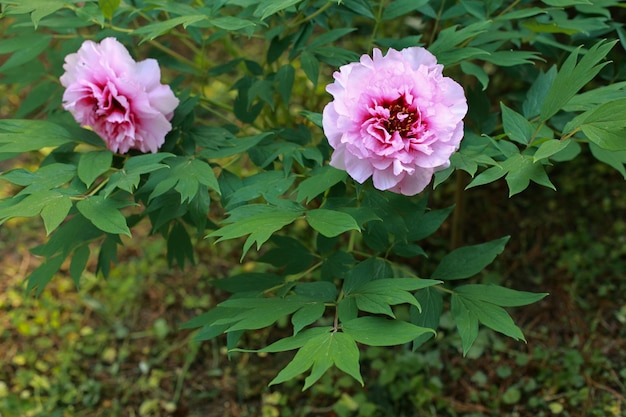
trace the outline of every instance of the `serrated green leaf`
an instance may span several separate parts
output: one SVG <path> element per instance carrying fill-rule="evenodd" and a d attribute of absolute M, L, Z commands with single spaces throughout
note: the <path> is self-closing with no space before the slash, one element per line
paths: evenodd
<path fill-rule="evenodd" d="M 455 293 L 459 294 L 466 298 L 472 298 L 491 303 L 503 307 L 514 307 L 526 305 L 537 302 L 547 296 L 547 293 L 534 293 L 515 290 L 495 285 L 487 284 L 470 284 L 457 287 L 454 289 Z"/>
<path fill-rule="evenodd" d="M 305 218 L 311 227 L 326 237 L 333 237 L 350 230 L 360 230 L 360 228 L 353 217 L 348 214 L 338 211 L 323 209 L 314 209 L 306 212 Z"/>
<path fill-rule="evenodd" d="M 404 321 L 386 319 L 378 317 L 366 316 L 368 317 L 361 317 L 341 323 L 342 331 L 350 336 L 356 341 L 363 344 L 371 346 L 389 346 L 398 345 L 410 342 L 425 333 L 435 333 L 432 329 L 423 328 Z"/>
<path fill-rule="evenodd" d="M 130 237 L 131 234 L 126 222 L 126 218 L 121 214 L 120 209 L 132 204 L 132 203 L 105 198 L 99 195 L 95 195 L 80 201 L 76 204 L 78 211 L 94 225 L 99 229 L 107 233 L 114 234 L 123 234 Z"/>
<path fill-rule="evenodd" d="M 81 154 L 78 164 L 77 173 L 79 179 L 85 183 L 87 187 L 90 187 L 97 178 L 110 169 L 113 157 L 113 153 L 107 150 L 101 151 L 94 151 Z"/>
<path fill-rule="evenodd" d="M 503 251 L 509 236 L 481 244 L 463 247 L 454 250 L 446 255 L 441 261 L 431 276 L 432 279 L 441 280 L 454 280 L 467 278 L 477 274 L 487 266 L 492 263 L 496 256 Z"/>

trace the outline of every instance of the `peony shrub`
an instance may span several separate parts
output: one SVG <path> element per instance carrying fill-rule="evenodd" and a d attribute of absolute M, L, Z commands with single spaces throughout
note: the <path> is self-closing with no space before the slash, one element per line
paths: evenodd
<path fill-rule="evenodd" d="M 171 267 L 198 268 L 216 290 L 211 307 L 178 327 L 193 330 L 195 341 L 218 339 L 232 355 L 239 351 L 274 353 L 295 351 L 287 365 L 275 373 L 270 385 L 296 379 L 307 389 L 334 367 L 364 385 L 359 354 L 370 345 L 416 350 L 426 343 L 436 344 L 442 314 L 456 325 L 459 353 L 468 354 L 483 326 L 517 340 L 526 340 L 508 310 L 538 301 L 547 294 L 526 292 L 521 281 L 506 287 L 506 276 L 485 281 L 483 272 L 506 247 L 508 235 L 485 243 L 471 237 L 434 248 L 429 236 L 451 241 L 447 230 L 463 226 L 447 220 L 464 189 L 504 180 L 511 196 L 525 191 L 531 183 L 555 189 L 549 177 L 550 168 L 588 152 L 626 177 L 625 117 L 626 111 L 622 28 L 610 20 L 619 14 L 611 1 L 591 4 L 575 1 L 490 2 L 422 0 L 267 1 L 147 1 L 23 2 L 0 0 L 5 31 L 0 43 L 2 83 L 25 97 L 10 119 L 0 120 L 0 178 L 9 190 L 0 202 L 0 223 L 19 217 L 43 219 L 43 243 L 31 250 L 42 262 L 27 278 L 26 290 L 39 294 L 57 274 L 69 275 L 79 286 L 84 270 L 106 278 L 117 261 L 119 247 L 140 229 L 166 239 L 165 255 Z M 205 239 L 245 263 L 223 274 L 210 266 L 198 264 L 195 250 Z M 267 346 L 245 336 L 267 327 L 273 330 Z M 21 167 L 20 158 L 27 153 L 36 166 Z M 136 63 L 132 55 L 152 57 Z"/>

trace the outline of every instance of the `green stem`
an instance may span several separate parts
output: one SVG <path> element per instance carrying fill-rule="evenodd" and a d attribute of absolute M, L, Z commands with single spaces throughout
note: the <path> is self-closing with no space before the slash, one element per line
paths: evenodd
<path fill-rule="evenodd" d="M 328 1 L 326 4 L 321 7 L 315 12 L 301 19 L 287 24 L 285 28 L 290 29 L 298 26 L 309 21 L 310 21 L 324 12 L 333 5 L 333 1 Z"/>
<path fill-rule="evenodd" d="M 368 47 L 367 49 L 371 51 L 373 47 L 374 42 L 376 38 L 380 23 L 382 21 L 382 17 L 384 9 L 386 4 L 386 0 L 380 0 L 374 27 L 372 31 L 372 34 L 368 43 Z"/>

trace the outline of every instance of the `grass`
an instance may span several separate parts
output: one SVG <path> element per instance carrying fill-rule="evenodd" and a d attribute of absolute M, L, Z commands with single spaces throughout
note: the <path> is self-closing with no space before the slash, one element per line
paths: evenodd
<path fill-rule="evenodd" d="M 300 380 L 268 388 L 266 384 L 292 355 L 235 354 L 229 361 L 222 341 L 198 344 L 191 341 L 193 333 L 179 330 L 179 325 L 218 302 L 222 295 L 208 284 L 210 279 L 226 276 L 231 268 L 248 268 L 225 246 L 213 246 L 199 240 L 197 265 L 184 271 L 170 270 L 164 258 L 164 241 L 140 233 L 119 253 L 120 261 L 107 280 L 86 273 L 78 290 L 68 276 L 57 276 L 38 299 L 24 293 L 23 279 L 40 261 L 26 250 L 41 239 L 42 225 L 16 220 L 2 227 L 0 242 L 0 417 L 56 416 L 376 416 L 626 416 L 626 279 L 626 204 L 621 177 L 585 156 L 551 174 L 559 192 L 535 188 L 509 200 L 501 183 L 467 191 L 464 235 L 480 241 L 511 234 L 512 238 L 504 254 L 481 280 L 506 284 L 516 289 L 547 292 L 551 295 L 539 303 L 513 311 L 516 320 L 524 330 L 528 343 L 516 343 L 484 329 L 466 359 L 459 352 L 459 341 L 450 318 L 444 315 L 437 339 L 415 353 L 402 349 L 372 348 L 362 351 L 365 389 L 339 373 L 330 373 L 311 389 L 302 393 Z M 264 329 L 246 336 L 253 345 L 277 336 Z M 448 205 L 450 191 L 442 187 L 433 197 L 433 204 Z M 446 245 L 449 231 L 444 230 L 430 245 Z M 289 331 L 286 323 L 277 332 Z"/>

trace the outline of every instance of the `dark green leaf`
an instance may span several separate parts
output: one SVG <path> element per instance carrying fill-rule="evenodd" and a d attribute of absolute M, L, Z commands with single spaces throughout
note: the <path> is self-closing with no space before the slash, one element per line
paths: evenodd
<path fill-rule="evenodd" d="M 108 171 L 111 166 L 113 156 L 112 152 L 106 150 L 101 151 L 94 151 L 81 154 L 78 164 L 77 171 L 78 177 L 89 187 L 92 185 L 96 178 Z"/>
<path fill-rule="evenodd" d="M 468 246 L 456 249 L 445 256 L 432 274 L 431 279 L 452 280 L 467 278 L 477 274 L 487 266 L 492 263 L 496 256 L 502 252 L 509 238 L 508 236 L 485 243 L 476 245 Z"/>
<path fill-rule="evenodd" d="M 495 285 L 475 284 L 456 287 L 454 291 L 466 298 L 472 298 L 487 302 L 503 307 L 513 307 L 527 305 L 538 301 L 549 295 L 546 293 L 533 293 L 515 290 Z"/>
<path fill-rule="evenodd" d="M 87 198 L 78 202 L 76 206 L 80 213 L 88 219 L 97 227 L 104 232 L 112 234 L 123 234 L 131 237 L 130 231 L 126 223 L 126 218 L 121 214 L 120 209 L 131 204 L 131 203 L 111 199 L 107 199 L 99 195 L 95 195 Z"/>

